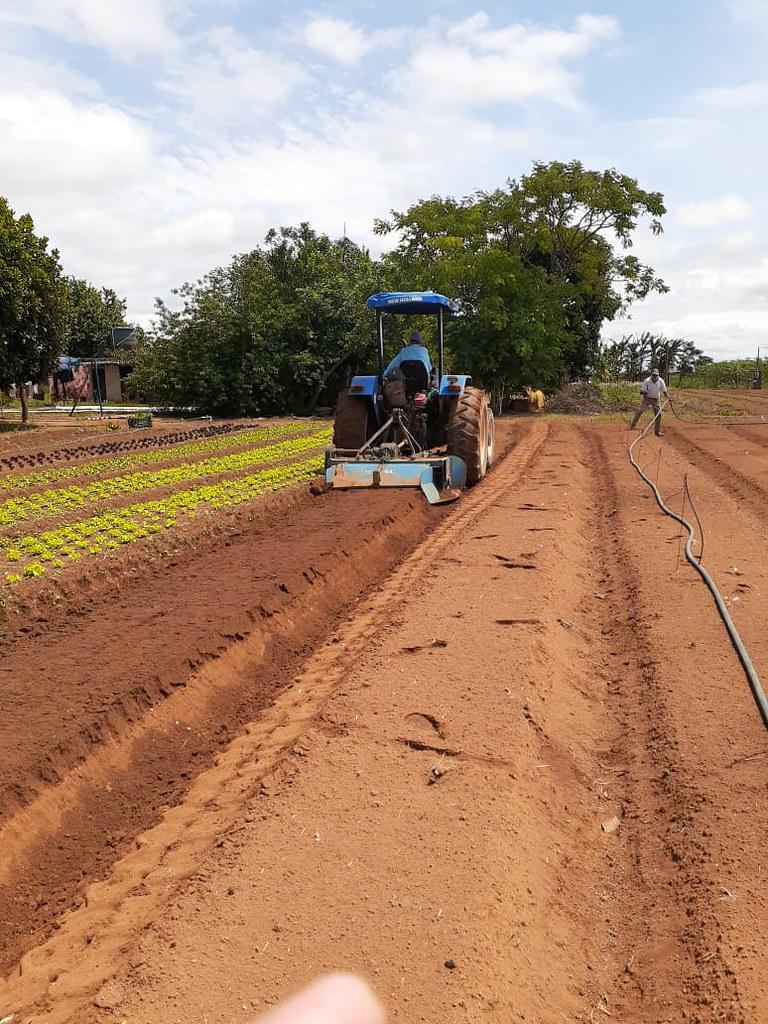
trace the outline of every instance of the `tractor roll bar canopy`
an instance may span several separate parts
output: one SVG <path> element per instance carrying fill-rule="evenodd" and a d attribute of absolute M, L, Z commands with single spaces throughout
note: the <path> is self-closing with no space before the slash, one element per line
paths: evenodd
<path fill-rule="evenodd" d="M 366 302 L 367 307 L 376 311 L 376 329 L 379 352 L 379 375 L 383 377 L 384 365 L 384 342 L 382 313 L 387 312 L 408 315 L 437 315 L 438 323 L 438 375 L 441 380 L 443 373 L 444 330 L 444 315 L 446 310 L 450 313 L 458 312 L 459 308 L 456 302 L 438 293 L 426 291 L 427 292 L 383 292 L 370 296 Z"/>

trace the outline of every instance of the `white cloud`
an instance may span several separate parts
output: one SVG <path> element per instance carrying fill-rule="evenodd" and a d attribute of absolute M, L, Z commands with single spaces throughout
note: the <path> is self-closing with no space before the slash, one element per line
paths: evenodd
<path fill-rule="evenodd" d="M 94 191 L 107 193 L 138 173 L 149 170 L 152 141 L 149 130 L 137 120 L 105 103 L 77 103 L 49 89 L 16 89 L 0 87 L 0 137 L 3 141 L 0 163 L 4 191 L 11 196 L 22 193 L 31 199 L 44 195 L 55 195 L 64 203 L 64 194 L 72 190 L 80 192 L 78 202 L 90 202 Z"/>
<path fill-rule="evenodd" d="M 372 39 L 358 27 L 349 22 L 334 17 L 318 17 L 309 22 L 300 34 L 300 38 L 307 47 L 342 64 L 354 64 L 366 54 L 373 44 Z"/>
<path fill-rule="evenodd" d="M 761 109 L 768 106 L 768 81 L 755 81 L 732 86 L 715 86 L 702 89 L 691 95 L 689 99 L 694 105 L 712 113 L 721 114 L 733 111 Z"/>
<path fill-rule="evenodd" d="M 60 62 L 52 59 L 36 60 L 17 53 L 0 51 L 0 69 L 2 69 L 2 85 L 7 89 L 15 86 L 24 92 L 42 87 L 64 95 L 94 98 L 102 98 L 104 92 L 99 82 Z"/>
<path fill-rule="evenodd" d="M 752 229 L 745 229 L 735 231 L 725 234 L 720 237 L 720 246 L 724 252 L 734 254 L 745 251 L 752 250 L 758 241 L 758 235 L 756 231 Z"/>
<path fill-rule="evenodd" d="M 138 54 L 171 52 L 179 46 L 179 39 L 172 25 L 173 15 L 181 10 L 181 0 L 132 0 L 125 2 L 110 0 L 0 0 L 0 20 L 44 29 L 73 42 L 83 43 L 104 49 L 118 56 L 132 57 Z"/>
<path fill-rule="evenodd" d="M 718 198 L 684 204 L 677 208 L 675 218 L 677 223 L 685 227 L 696 228 L 717 228 L 723 225 L 744 220 L 751 215 L 751 207 L 737 195 L 729 194 Z"/>
<path fill-rule="evenodd" d="M 716 295 L 722 294 L 761 295 L 768 298 L 768 258 L 764 258 L 755 263 L 730 261 L 717 264 L 712 263 L 700 265 L 689 269 L 686 273 L 686 284 L 691 291 L 706 292 Z"/>
<path fill-rule="evenodd" d="M 690 149 L 696 144 L 707 141 L 711 134 L 711 126 L 705 119 L 679 116 L 657 116 L 643 119 L 626 126 L 624 130 L 631 131 L 638 143 L 647 148 L 666 155 Z"/>
<path fill-rule="evenodd" d="M 296 88 L 307 80 L 307 75 L 297 64 L 277 54 L 252 48 L 231 28 L 223 27 L 211 31 L 199 40 L 193 52 L 189 50 L 178 58 L 167 62 L 165 73 L 158 84 L 162 89 L 191 106 L 196 114 L 226 124 L 238 120 L 247 112 L 266 113 L 285 102 Z"/>
<path fill-rule="evenodd" d="M 405 36 L 404 30 L 400 28 L 365 30 L 343 18 L 329 17 L 315 17 L 298 33 L 297 38 L 299 42 L 309 49 L 340 64 L 350 66 L 358 63 L 367 53 L 396 45 L 402 42 Z"/>
<path fill-rule="evenodd" d="M 269 227 L 308 220 L 317 228 L 339 237 L 345 225 L 348 237 L 379 252 L 383 241 L 372 234 L 373 217 L 385 214 L 390 206 L 402 208 L 432 190 L 437 179 L 455 191 L 472 175 L 477 152 L 497 152 L 501 161 L 529 151 L 524 139 L 473 119 L 437 119 L 411 124 L 411 134 L 398 131 L 397 116 L 388 104 L 368 101 L 370 118 L 323 116 L 311 130 L 290 127 L 283 137 L 225 142 L 170 157 L 155 149 L 146 168 L 135 167 L 133 177 L 114 190 L 102 193 L 97 186 L 86 201 L 64 205 L 54 188 L 38 187 L 34 208 L 40 215 L 38 226 L 54 237 L 69 271 L 115 287 L 130 298 L 130 315 L 148 323 L 155 294 L 167 296 L 170 288 L 228 261 L 233 253 L 246 251 L 261 243 Z M 446 135 L 458 134 L 466 145 L 446 169 L 443 146 Z M 49 182 L 55 181 L 55 171 L 48 165 Z"/>
<path fill-rule="evenodd" d="M 257 120 L 251 116 L 254 109 L 265 111 L 285 101 L 301 84 L 304 72 L 278 53 L 255 49 L 230 29 L 221 28 L 185 41 L 189 62 L 185 75 L 175 54 L 163 57 L 163 91 L 169 99 L 164 109 L 148 110 L 146 119 L 101 100 L 73 81 L 68 97 L 20 73 L 13 95 L 0 97 L 0 129 L 13 145 L 0 147 L 0 177 L 16 209 L 32 209 L 38 228 L 53 237 L 68 271 L 114 287 L 128 296 L 130 315 L 148 322 L 155 297 L 259 244 L 270 227 L 306 219 L 320 229 L 339 236 L 345 224 L 349 236 L 378 250 L 382 241 L 372 235 L 372 220 L 394 206 L 402 208 L 439 187 L 460 192 L 468 179 L 475 185 L 478 154 L 485 170 L 491 153 L 505 168 L 510 155 L 529 154 L 528 138 L 518 129 L 454 111 L 413 112 L 385 93 L 380 99 L 365 92 L 337 98 L 324 93 L 309 115 Z M 179 136 L 178 127 L 197 120 L 202 132 Z M 463 141 L 446 163 L 446 139 Z M 219 132 L 214 129 L 229 118 L 239 131 Z"/>
<path fill-rule="evenodd" d="M 499 29 L 490 29 L 490 18 L 486 13 L 480 12 L 451 27 L 448 32 L 449 37 L 462 41 L 481 50 L 507 55 L 529 45 L 535 47 L 538 56 L 559 59 L 566 57 L 584 55 L 592 50 L 597 42 L 616 39 L 619 34 L 618 22 L 613 17 L 585 15 L 577 17 L 574 31 L 534 28 L 526 24 L 514 23 Z"/>
<path fill-rule="evenodd" d="M 568 66 L 569 62 L 586 55 L 601 43 L 619 35 L 618 23 L 611 17 L 581 16 L 572 31 L 547 29 L 523 24 L 513 24 L 497 29 L 489 28 L 490 20 L 486 14 L 478 14 L 449 28 L 445 38 L 435 32 L 415 49 L 408 66 L 395 72 L 402 94 L 420 102 L 439 107 L 479 107 L 497 104 L 519 104 L 527 100 L 540 98 L 571 107 L 578 102 L 579 78 Z"/>
<path fill-rule="evenodd" d="M 758 344 L 764 348 L 768 345 L 768 253 L 759 235 L 746 231 L 714 237 L 689 244 L 679 231 L 654 238 L 644 237 L 638 241 L 635 254 L 651 263 L 673 289 L 669 294 L 652 296 L 631 310 L 631 319 L 618 320 L 606 326 L 605 335 L 611 337 L 646 330 L 689 339 L 711 356 L 720 359 L 749 356 Z"/>

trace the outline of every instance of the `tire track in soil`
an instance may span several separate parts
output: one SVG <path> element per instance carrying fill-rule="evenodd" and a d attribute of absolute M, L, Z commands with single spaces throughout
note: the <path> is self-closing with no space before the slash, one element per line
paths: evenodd
<path fill-rule="evenodd" d="M 610 1019 L 627 1024 L 757 1022 L 742 1008 L 734 956 L 722 947 L 723 913 L 738 910 L 740 902 L 721 902 L 722 872 L 738 853 L 730 830 L 720 820 L 716 805 L 725 776 L 706 784 L 675 698 L 677 688 L 690 703 L 688 718 L 707 717 L 696 706 L 698 690 L 734 660 L 725 640 L 721 660 L 689 651 L 693 683 L 678 659 L 670 670 L 653 652 L 654 634 L 663 633 L 669 646 L 680 627 L 679 607 L 664 603 L 638 569 L 638 545 L 650 526 L 635 527 L 636 481 L 621 448 L 621 469 L 601 432 L 593 426 L 574 429 L 575 441 L 564 449 L 577 464 L 572 473 L 593 481 L 588 491 L 574 483 L 574 495 L 586 494 L 582 542 L 593 551 L 592 570 L 601 595 L 590 595 L 568 636 L 574 672 L 581 657 L 594 666 L 594 701 L 604 700 L 604 728 L 598 733 L 600 769 L 620 792 L 625 814 L 615 838 L 608 836 L 603 875 L 582 880 L 585 887 L 600 886 L 604 902 L 584 928 L 585 947 L 599 947 L 603 966 L 592 964 L 583 984 L 593 1001 L 575 1021 Z M 219 761 L 220 776 L 199 777 L 186 802 L 170 812 L 162 824 L 141 838 L 141 847 L 121 861 L 108 881 L 89 890 L 89 905 L 70 915 L 48 943 L 24 957 L 22 978 L 0 983 L 0 1005 L 27 1006 L 33 997 L 46 1007 L 46 1022 L 82 1019 L 83 1005 L 122 962 L 142 955 L 126 945 L 126 936 L 140 933 L 233 820 L 239 820 L 260 781 L 298 740 L 323 702 L 397 613 L 399 593 L 422 586 L 425 566 L 450 559 L 454 517 L 464 514 L 464 528 L 486 509 L 506 500 L 502 480 L 494 476 L 469 496 L 336 634 L 336 641 L 317 652 L 271 710 L 228 749 Z M 557 725 L 556 694 L 541 680 L 541 699 L 529 721 L 560 784 L 567 783 L 568 761 L 547 736 Z M 557 451 L 543 452 L 530 431 L 512 454 L 514 507 L 524 507 L 519 482 L 529 485 L 549 457 L 565 472 L 569 465 Z M 753 797 L 758 844 L 763 783 L 756 768 Z M 721 728 L 731 715 L 726 682 L 714 727 Z M 556 943 L 555 955 L 568 971 L 582 965 Z M 554 527 L 531 525 L 533 537 L 560 540 Z M 719 751 L 713 735 L 712 742 L 710 772 L 717 772 Z M 586 848 L 584 857 L 570 860 L 584 873 L 592 855 Z M 78 982 L 66 976 L 73 959 L 78 959 Z M 553 1003 L 539 1019 L 560 1019 Z M 592 846 L 595 822 L 581 823 Z M 561 574 L 564 588 L 569 586 L 566 560 Z M 539 421 L 531 431 L 557 429 Z M 537 525 L 533 491 L 527 501 Z M 744 727 L 744 743 L 759 745 Z M 250 816 L 235 831 L 253 829 Z M 544 606 L 552 611 L 552 594 L 544 595 Z M 545 646 L 540 653 L 544 667 L 550 664 Z M 740 814 L 749 815 L 749 793 Z M 579 737 L 579 747 L 595 737 Z M 567 902 L 559 914 L 570 915 Z"/>
<path fill-rule="evenodd" d="M 358 658 L 367 650 L 371 638 L 394 619 L 403 589 L 417 586 L 427 563 L 440 556 L 480 513 L 516 486 L 546 441 L 549 428 L 544 422 L 527 423 L 514 447 L 504 460 L 505 472 L 491 474 L 478 489 L 467 494 L 404 562 L 366 599 L 366 608 L 344 622 L 331 641 L 314 654 L 289 686 L 220 754 L 214 766 L 196 778 L 184 800 L 168 811 L 160 823 L 137 839 L 137 848 L 122 858 L 106 881 L 89 886 L 84 904 L 64 918 L 54 936 L 22 957 L 18 975 L 12 974 L 0 988 L 3 1005 L 45 1008 L 47 1024 L 69 1019 L 113 973 L 128 935 L 142 930 L 211 848 L 216 838 L 238 821 L 254 791 L 301 735 L 333 689 L 342 682 Z M 70 983 L 65 969 L 75 950 L 87 950 L 78 966 L 77 984 Z M 124 759 L 118 749 L 110 759 L 116 763 Z M 301 631 L 305 623 L 294 621 L 291 627 Z M 95 765 L 94 778 L 103 773 L 103 766 Z"/>
<path fill-rule="evenodd" d="M 689 458 L 687 447 L 670 446 L 659 461 L 649 459 L 646 469 L 659 474 L 657 483 L 668 504 L 681 514 L 686 510 L 697 531 L 694 552 L 699 552 L 699 527 L 682 487 L 686 475 L 704 536 L 704 563 L 715 581 L 748 649 L 759 676 L 765 680 L 768 667 L 768 638 L 765 633 L 763 608 L 768 594 L 768 543 L 765 517 L 768 507 L 754 502 L 749 504 L 744 500 L 745 492 L 754 496 L 755 486 L 760 486 L 757 476 L 768 478 L 768 454 L 762 450 L 750 451 L 748 464 L 754 474 L 754 486 L 742 487 L 737 477 L 745 462 L 745 453 L 705 428 L 703 438 L 696 438 L 702 447 L 706 444 L 711 457 L 698 464 Z M 676 548 L 676 564 L 684 564 L 682 529 L 670 526 L 678 535 L 665 539 Z M 662 530 L 671 524 L 654 508 L 655 529 Z M 718 635 L 723 628 L 716 619 Z"/>
<path fill-rule="evenodd" d="M 679 756 L 690 784 L 705 797 L 693 816 L 691 848 L 681 844 L 677 852 L 690 865 L 701 902 L 713 911 L 719 927 L 715 940 L 696 949 L 701 963 L 717 962 L 719 972 L 695 1021 L 745 1020 L 751 1023 L 768 1019 L 763 965 L 768 954 L 768 900 L 765 894 L 763 861 L 766 826 L 765 742 L 766 735 L 745 678 L 707 591 L 695 577 L 686 596 L 660 580 L 660 598 L 674 605 L 676 621 L 663 640 L 678 667 L 678 686 L 668 686 L 668 707 L 681 740 Z M 662 462 L 661 491 L 669 496 L 690 467 L 693 491 L 707 537 L 705 563 L 717 582 L 756 667 L 765 682 L 768 650 L 764 625 L 768 585 L 768 544 L 763 523 L 732 489 L 724 486 L 721 474 L 713 475 L 687 461 L 684 453 L 675 452 Z M 725 444 L 708 428 L 695 439 L 721 457 L 718 467 L 728 476 L 731 457 L 744 467 L 744 451 Z M 678 547 L 667 520 L 654 508 L 643 529 L 652 537 Z M 752 450 L 747 471 L 762 475 L 768 470 L 766 454 Z M 738 989 L 739 1003 L 734 1008 L 721 996 L 729 981 Z M 653 508 L 650 496 L 637 504 Z M 688 643 L 675 642 L 681 633 Z M 717 983 L 723 973 L 727 983 Z"/>
<path fill-rule="evenodd" d="M 615 738 L 605 753 L 606 766 L 621 782 L 623 807 L 622 881 L 619 898 L 608 912 L 608 934 L 616 937 L 606 950 L 615 967 L 609 1004 L 615 1019 L 628 1022 L 705 1021 L 697 1014 L 713 1002 L 713 992 L 728 1014 L 717 1020 L 741 1021 L 738 989 L 733 975 L 726 973 L 714 958 L 702 961 L 700 950 L 717 948 L 719 924 L 699 878 L 697 861 L 707 856 L 699 835 L 698 818 L 707 811 L 707 798 L 680 769 L 681 754 L 676 727 L 666 702 L 666 683 L 660 679 L 649 622 L 658 611 L 650 611 L 626 541 L 620 498 L 601 436 L 579 429 L 589 449 L 595 473 L 595 497 L 598 519 L 606 525 L 595 533 L 595 547 L 605 589 L 611 594 L 603 632 L 610 646 L 610 708 L 616 724 Z M 612 858 L 607 857 L 606 871 L 613 872 Z"/>

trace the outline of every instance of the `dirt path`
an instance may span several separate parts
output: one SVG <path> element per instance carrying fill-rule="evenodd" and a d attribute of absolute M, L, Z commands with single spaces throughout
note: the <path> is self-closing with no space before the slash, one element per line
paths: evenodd
<path fill-rule="evenodd" d="M 369 977 L 395 1020 L 574 1022 L 752 1022 L 768 1018 L 761 976 L 768 938 L 761 852 L 765 830 L 765 733 L 708 594 L 677 556 L 677 528 L 660 514 L 626 462 L 625 435 L 617 424 L 532 419 L 495 473 L 446 515 L 409 511 L 408 537 L 427 532 L 416 550 L 387 542 L 375 568 L 383 582 L 341 623 L 335 607 L 317 617 L 316 589 L 298 614 L 275 612 L 304 661 L 285 661 L 283 688 L 263 688 L 250 634 L 159 704 L 156 736 L 174 740 L 167 750 L 170 811 L 117 860 L 112 871 L 0 985 L 0 1009 L 40 1022 L 244 1021 L 316 973 L 341 966 Z M 713 458 L 738 461 L 743 440 L 686 439 L 682 428 L 661 451 L 652 439 L 642 454 L 672 496 L 685 470 L 703 517 L 711 559 L 758 668 L 768 678 L 768 649 L 762 637 L 768 553 L 758 509 L 746 505 L 698 449 L 722 444 Z M 243 692 L 232 676 L 258 685 L 236 721 L 251 723 L 185 784 L 175 787 L 188 719 L 174 710 L 200 711 L 216 692 Z M 152 743 L 127 758 L 120 734 L 105 758 L 64 773 L 8 819 L 27 838 L 21 815 L 44 809 L 63 843 L 67 827 L 54 813 L 85 782 L 96 791 L 123 777 L 126 789 Z M 331 514 L 344 522 L 385 495 L 330 495 L 335 513 L 315 511 L 319 566 Z M 187 651 L 197 629 L 193 603 L 187 631 L 168 653 Z M 41 851 L 19 847 L 19 862 L 26 871 Z M 193 748 L 199 741 L 197 721 L 190 717 Z"/>

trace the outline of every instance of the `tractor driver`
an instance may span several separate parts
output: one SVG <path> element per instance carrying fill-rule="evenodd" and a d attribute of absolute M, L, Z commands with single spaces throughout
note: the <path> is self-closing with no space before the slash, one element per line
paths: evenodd
<path fill-rule="evenodd" d="M 418 330 L 414 330 L 410 333 L 409 342 L 403 341 L 401 351 L 391 360 L 386 369 L 384 375 L 385 380 L 393 375 L 403 362 L 420 362 L 425 365 L 429 378 L 429 388 L 437 387 L 437 375 L 428 350 L 423 344 L 421 335 Z"/>

